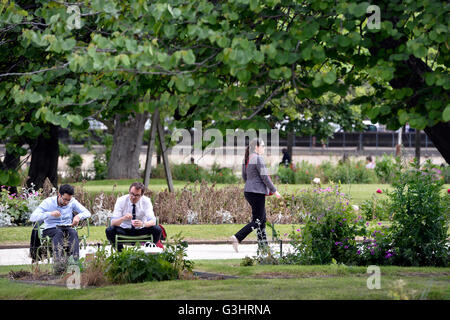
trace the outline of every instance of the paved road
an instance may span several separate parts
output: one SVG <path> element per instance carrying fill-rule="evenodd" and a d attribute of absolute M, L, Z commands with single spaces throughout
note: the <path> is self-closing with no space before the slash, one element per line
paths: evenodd
<path fill-rule="evenodd" d="M 251 257 L 256 256 L 257 248 L 257 244 L 241 244 L 239 247 L 239 251 L 237 254 L 233 249 L 231 244 L 193 244 L 188 246 L 187 251 L 187 259 L 192 260 L 219 259 L 241 259 L 247 256 Z M 29 248 L 19 248 L 15 249 L 0 249 L 0 265 L 22 265 L 31 264 L 31 259 L 29 256 Z M 283 253 L 291 248 L 288 244 L 283 244 Z M 279 252 L 279 245 L 271 245 L 274 252 Z M 85 250 L 80 250 L 80 256 L 84 257 L 88 251 Z M 94 251 L 96 247 L 91 247 Z"/>

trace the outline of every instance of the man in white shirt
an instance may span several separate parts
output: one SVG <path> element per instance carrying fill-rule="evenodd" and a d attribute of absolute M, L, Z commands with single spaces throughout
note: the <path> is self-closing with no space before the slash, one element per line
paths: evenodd
<path fill-rule="evenodd" d="M 162 229 L 156 225 L 156 218 L 154 214 L 151 199 L 144 195 L 145 187 L 142 183 L 134 182 L 129 189 L 129 194 L 122 196 L 117 199 L 111 221 L 111 226 L 106 229 L 106 237 L 115 248 L 115 238 L 116 234 L 131 236 L 138 236 L 151 234 L 153 237 L 154 244 L 160 240 Z M 122 251 L 124 245 L 118 244 L 118 251 Z"/>

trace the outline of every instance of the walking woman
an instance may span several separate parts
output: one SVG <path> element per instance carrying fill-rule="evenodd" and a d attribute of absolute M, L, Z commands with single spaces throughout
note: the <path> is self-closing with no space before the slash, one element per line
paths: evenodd
<path fill-rule="evenodd" d="M 252 208 L 252 220 L 234 235 L 230 237 L 234 250 L 238 253 L 238 244 L 242 242 L 253 230 L 257 229 L 258 246 L 263 246 L 267 244 L 267 239 L 265 229 L 266 218 L 265 203 L 265 199 L 266 195 L 275 194 L 276 198 L 281 198 L 281 196 L 272 182 L 269 176 L 262 156 L 264 152 L 264 141 L 258 138 L 251 140 L 246 150 L 244 162 L 242 168 L 242 176 L 245 182 L 244 193 L 245 198 Z"/>

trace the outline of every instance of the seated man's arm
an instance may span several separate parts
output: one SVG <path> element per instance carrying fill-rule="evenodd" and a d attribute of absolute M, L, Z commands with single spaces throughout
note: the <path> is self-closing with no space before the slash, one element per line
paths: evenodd
<path fill-rule="evenodd" d="M 132 218 L 132 214 L 130 213 L 124 213 L 123 210 L 123 204 L 120 198 L 118 198 L 116 202 L 111 220 L 111 225 L 114 226 L 120 226 L 124 221 L 133 219 Z"/>
<path fill-rule="evenodd" d="M 51 217 L 52 216 L 57 217 L 57 216 L 56 212 L 52 211 L 49 205 L 49 200 L 45 199 L 47 200 L 42 201 L 40 205 L 34 210 L 30 217 L 30 221 L 33 222 L 42 221 L 47 219 Z"/>
<path fill-rule="evenodd" d="M 73 206 L 73 210 L 78 213 L 73 219 L 73 223 L 71 223 L 75 226 L 78 225 L 79 221 L 82 220 L 86 219 L 92 216 L 91 215 L 91 214 L 87 208 L 86 208 L 79 202 L 75 199 L 74 198 Z"/>
<path fill-rule="evenodd" d="M 143 227 L 148 227 L 155 226 L 156 224 L 156 218 L 154 214 L 153 207 L 150 199 L 148 197 L 148 201 L 145 202 L 145 208 L 146 212 L 145 213 L 145 217 Z"/>

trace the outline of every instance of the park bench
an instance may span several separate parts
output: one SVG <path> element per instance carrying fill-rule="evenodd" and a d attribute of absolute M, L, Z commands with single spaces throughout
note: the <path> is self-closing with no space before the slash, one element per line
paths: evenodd
<path fill-rule="evenodd" d="M 134 244 L 139 243 L 143 246 L 148 248 L 152 248 L 156 247 L 156 245 L 153 240 L 153 236 L 151 235 L 133 236 L 122 235 L 116 234 L 115 239 L 115 246 L 116 252 L 118 249 L 118 244 L 120 243 L 124 245 L 136 245 Z M 112 217 L 108 217 L 107 220 L 107 227 L 111 227 L 111 223 Z M 159 225 L 159 220 L 160 219 L 156 218 L 156 224 L 154 225 Z"/>

